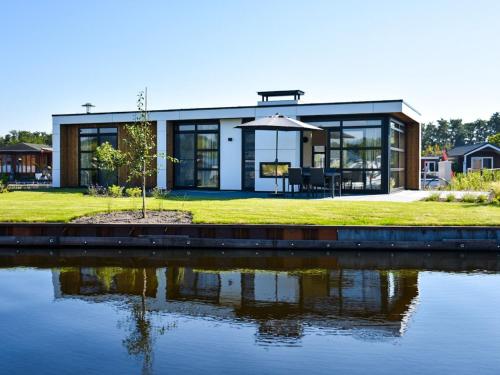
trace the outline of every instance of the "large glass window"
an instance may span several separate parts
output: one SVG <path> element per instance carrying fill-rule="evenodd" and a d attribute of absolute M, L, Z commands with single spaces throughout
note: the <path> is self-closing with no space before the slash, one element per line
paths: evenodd
<path fill-rule="evenodd" d="M 195 187 L 202 188 L 219 188 L 219 125 L 216 123 L 205 123 L 195 124 L 180 124 L 176 125 L 175 130 L 174 155 L 180 161 L 174 165 L 175 173 L 175 186 L 187 188 Z"/>
<path fill-rule="evenodd" d="M 344 121 L 342 131 L 342 174 L 343 188 L 346 190 L 381 190 L 381 161 L 382 157 L 381 144 L 381 120 L 357 120 L 355 121 Z"/>
<path fill-rule="evenodd" d="M 325 157 L 326 147 L 323 145 L 314 145 L 313 148 L 313 167 L 318 168 L 324 168 L 325 164 Z"/>
<path fill-rule="evenodd" d="M 242 164 L 243 172 L 243 190 L 255 190 L 255 130 L 242 130 L 243 156 Z"/>
<path fill-rule="evenodd" d="M 332 169 L 336 169 L 341 172 L 343 189 L 349 191 L 358 191 L 365 190 L 374 191 L 382 189 L 382 119 L 358 119 L 354 120 L 332 121 L 307 121 L 324 128 L 328 135 L 328 139 L 326 143 L 327 149 L 325 153 L 326 167 Z M 316 154 L 313 150 L 313 157 L 318 159 L 318 165 L 320 162 L 321 154 Z"/>
<path fill-rule="evenodd" d="M 118 178 L 117 171 L 111 171 L 99 170 L 96 165 L 95 154 L 96 148 L 106 142 L 110 143 L 114 148 L 118 148 L 117 130 L 116 126 L 103 128 L 81 128 L 79 131 L 79 168 L 80 186 L 87 186 L 94 185 L 107 186 L 117 184 Z"/>
<path fill-rule="evenodd" d="M 12 167 L 13 163 L 12 156 L 9 154 L 3 154 L 5 155 L 0 155 L 0 172 L 3 173 L 10 174 L 12 171 Z"/>
<path fill-rule="evenodd" d="M 405 188 L 405 183 L 405 129 L 404 125 L 394 121 L 390 121 L 390 171 L 391 169 L 390 178 L 390 188 L 392 189 Z"/>

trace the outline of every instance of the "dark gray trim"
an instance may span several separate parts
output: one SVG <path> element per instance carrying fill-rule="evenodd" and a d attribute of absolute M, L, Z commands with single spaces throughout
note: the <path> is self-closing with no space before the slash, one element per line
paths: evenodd
<path fill-rule="evenodd" d="M 301 95 L 305 95 L 304 91 L 300 90 L 279 90 L 277 91 L 260 91 L 256 93 L 261 96 L 262 100 L 263 101 L 267 102 L 269 101 L 269 97 L 274 97 L 293 96 L 295 101 L 296 100 L 300 100 Z"/>
<path fill-rule="evenodd" d="M 382 173 L 381 190 L 383 194 L 388 194 L 391 192 L 390 185 L 390 177 L 391 171 L 390 164 L 391 160 L 390 139 L 390 117 L 386 116 L 382 121 L 382 157 L 381 164 Z"/>

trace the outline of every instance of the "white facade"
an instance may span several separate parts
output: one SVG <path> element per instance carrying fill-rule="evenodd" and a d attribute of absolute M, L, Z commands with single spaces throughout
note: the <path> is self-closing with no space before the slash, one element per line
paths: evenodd
<path fill-rule="evenodd" d="M 294 118 L 299 119 L 303 116 L 365 114 L 385 114 L 396 113 L 418 123 L 421 115 L 401 100 L 389 101 L 359 102 L 350 103 L 284 104 L 274 104 L 268 101 L 264 105 L 243 107 L 169 110 L 159 111 L 150 111 L 148 120 L 157 122 L 157 147 L 160 154 L 172 155 L 173 150 L 169 150 L 167 146 L 167 133 L 172 129 L 166 125 L 169 121 L 201 119 L 205 120 L 216 119 L 220 121 L 220 147 L 219 151 L 220 163 L 220 190 L 240 190 L 242 186 L 242 137 L 240 129 L 235 128 L 243 119 L 264 117 L 278 113 Z M 137 112 L 118 112 L 116 113 L 104 113 L 53 115 L 53 187 L 61 187 L 60 127 L 75 124 L 89 124 L 134 122 Z M 260 162 L 275 162 L 275 133 L 271 131 L 257 131 L 255 137 L 255 191 L 272 191 L 274 186 L 274 178 L 259 178 Z M 289 162 L 292 167 L 300 166 L 301 152 L 301 137 L 299 132 L 279 132 L 278 158 L 279 162 Z M 165 189 L 169 184 L 167 180 L 166 159 L 159 158 L 157 164 L 157 186 Z"/>
<path fill-rule="evenodd" d="M 60 179 L 61 175 L 60 162 L 60 125 L 57 121 L 53 123 L 52 136 L 53 149 L 52 154 L 52 183 L 54 187 L 60 187 L 61 182 Z"/>
<path fill-rule="evenodd" d="M 242 180 L 241 176 L 242 164 L 242 138 L 240 129 L 234 127 L 241 124 L 241 119 L 220 119 L 220 190 L 241 190 Z"/>
<path fill-rule="evenodd" d="M 167 154 L 167 126 L 165 120 L 159 120 L 157 123 L 157 152 L 159 156 L 157 159 L 157 187 L 161 189 L 167 189 L 167 162 L 166 158 Z"/>

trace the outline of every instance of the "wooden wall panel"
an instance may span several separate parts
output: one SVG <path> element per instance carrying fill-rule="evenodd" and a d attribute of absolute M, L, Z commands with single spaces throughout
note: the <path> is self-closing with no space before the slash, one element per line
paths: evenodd
<path fill-rule="evenodd" d="M 140 180 L 134 180 L 128 183 L 127 180 L 129 175 L 128 168 L 125 166 L 119 169 L 118 174 L 118 181 L 120 185 L 129 185 L 140 186 Z M 118 148 L 123 151 L 127 151 L 127 145 L 124 139 L 126 139 L 127 135 L 125 128 L 125 124 L 117 124 L 118 128 Z M 157 186 L 157 178 L 156 173 L 152 176 L 148 177 L 146 181 L 146 185 L 147 189 L 151 189 Z M 157 132 L 157 127 L 156 122 L 152 122 L 152 129 L 153 137 L 155 144 L 157 144 L 156 140 Z M 156 168 L 157 164 L 156 158 L 151 164 L 153 168 Z"/>
<path fill-rule="evenodd" d="M 61 125 L 60 159 L 61 163 L 61 187 L 78 187 L 78 131 L 79 127 L 71 125 Z"/>
<path fill-rule="evenodd" d="M 127 146 L 124 140 L 126 137 L 125 124 L 119 124 L 118 127 L 118 148 L 122 151 L 127 151 Z M 123 185 L 122 186 L 127 184 L 128 172 L 127 168 L 124 166 L 119 168 L 118 173 L 118 181 L 119 185 Z"/>
<path fill-rule="evenodd" d="M 118 128 L 118 148 L 123 151 L 126 151 L 126 143 L 123 141 L 126 136 L 125 127 L 124 123 L 104 123 L 100 124 L 74 124 L 61 126 L 61 187 L 77 187 L 79 183 L 78 175 L 79 171 L 78 156 L 79 130 L 82 127 L 88 128 L 99 127 L 108 127 L 112 126 Z M 121 186 L 127 184 L 128 172 L 126 167 L 121 167 L 118 171 L 118 181 Z M 156 173 L 152 176 L 147 178 L 146 184 L 148 189 L 152 188 L 156 186 Z M 152 122 L 152 132 L 156 143 L 156 122 Z M 156 169 L 156 160 L 154 160 L 153 164 Z"/>
<path fill-rule="evenodd" d="M 421 152 L 420 129 L 420 124 L 416 123 L 408 124 L 405 131 L 406 135 L 406 189 L 416 190 L 420 189 L 420 160 Z"/>

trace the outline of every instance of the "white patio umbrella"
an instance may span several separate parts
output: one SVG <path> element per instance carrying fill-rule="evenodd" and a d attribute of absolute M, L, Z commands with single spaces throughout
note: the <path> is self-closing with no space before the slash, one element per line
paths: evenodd
<path fill-rule="evenodd" d="M 323 129 L 288 117 L 277 113 L 274 115 L 261 118 L 236 126 L 238 128 L 252 130 L 272 130 L 276 132 L 275 161 L 275 194 L 279 193 L 278 192 L 278 131 L 292 131 L 315 130 L 323 131 Z"/>

